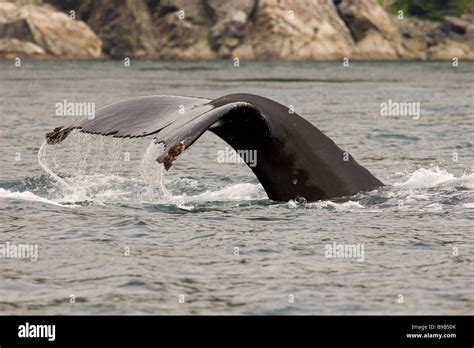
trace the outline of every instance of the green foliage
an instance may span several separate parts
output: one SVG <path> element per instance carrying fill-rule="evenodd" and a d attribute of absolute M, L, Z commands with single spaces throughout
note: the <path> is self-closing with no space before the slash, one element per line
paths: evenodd
<path fill-rule="evenodd" d="M 390 11 L 393 14 L 397 14 L 399 10 L 402 10 L 405 15 L 418 17 L 426 19 L 436 20 L 440 20 L 446 16 L 460 16 L 467 10 L 474 8 L 474 0 L 397 0 L 395 4 L 391 6 Z"/>

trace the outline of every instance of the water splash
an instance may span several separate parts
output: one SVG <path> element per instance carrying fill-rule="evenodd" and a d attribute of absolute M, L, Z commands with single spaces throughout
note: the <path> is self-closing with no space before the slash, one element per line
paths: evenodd
<path fill-rule="evenodd" d="M 406 181 L 394 184 L 395 187 L 405 189 L 425 189 L 432 188 L 437 186 L 456 185 L 464 184 L 471 188 L 474 188 L 473 184 L 474 182 L 474 173 L 469 174 L 465 173 L 461 176 L 457 177 L 447 171 L 436 166 L 432 168 L 421 168 L 410 174 Z"/>
<path fill-rule="evenodd" d="M 89 201 L 100 204 L 111 203 L 121 203 L 154 202 L 158 200 L 169 200 L 172 196 L 167 189 L 164 182 L 164 167 L 155 161 L 163 149 L 163 145 L 156 144 L 152 139 L 144 153 L 142 144 L 133 143 L 130 139 L 124 139 L 112 138 L 105 141 L 104 137 L 80 133 L 73 133 L 71 137 L 73 141 L 69 141 L 67 146 L 56 147 L 48 146 L 45 141 L 41 146 L 38 155 L 38 161 L 43 170 L 59 185 L 55 191 L 49 193 L 54 197 L 48 197 L 61 202 L 85 202 Z"/>
<path fill-rule="evenodd" d="M 181 193 L 174 195 L 169 191 L 165 183 L 165 171 L 163 165 L 155 160 L 163 151 L 163 145 L 159 144 L 152 140 L 146 145 L 134 139 L 107 138 L 101 136 L 72 132 L 67 141 L 60 146 L 49 146 L 44 142 L 38 153 L 38 161 L 45 172 L 58 184 L 47 197 L 58 203 L 99 204 L 146 204 L 173 205 L 182 210 L 193 210 L 196 204 L 202 204 L 208 202 L 247 201 L 266 199 L 267 197 L 260 184 L 240 183 L 192 194 L 199 186 L 197 181 L 186 178 L 175 177 L 168 183 L 178 187 Z"/>
<path fill-rule="evenodd" d="M 38 161 L 43 170 L 53 179 L 61 185 L 66 190 L 72 190 L 72 187 L 64 180 L 59 176 L 56 174 L 51 170 L 49 168 L 46 163 L 46 157 L 47 159 L 46 150 L 47 143 L 45 139 L 42 144 L 38 152 Z"/>
<path fill-rule="evenodd" d="M 152 141 L 147 148 L 145 153 L 142 158 L 140 164 L 140 176 L 143 181 L 147 183 L 145 191 L 141 194 L 141 198 L 150 201 L 159 197 L 165 200 L 171 198 L 172 196 L 165 186 L 164 181 L 165 171 L 164 166 L 158 163 L 156 159 L 162 151 L 163 146 L 155 143 L 155 141 Z"/>

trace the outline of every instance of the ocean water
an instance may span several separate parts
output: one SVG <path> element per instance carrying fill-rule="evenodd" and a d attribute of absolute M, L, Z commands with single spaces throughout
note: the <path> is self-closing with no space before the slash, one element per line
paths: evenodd
<path fill-rule="evenodd" d="M 19 69 L 10 61 L 0 61 L 1 147 L 0 187 L 0 314 L 474 314 L 474 63 L 462 62 L 455 69 L 450 62 L 354 62 L 344 68 L 340 62 L 242 62 L 238 68 L 231 62 L 134 62 L 127 68 L 119 61 L 25 61 Z M 71 120 L 55 115 L 56 102 L 92 102 L 98 107 L 129 97 L 154 94 L 174 94 L 214 98 L 237 91 L 262 95 L 294 108 L 388 185 L 376 191 L 355 195 L 346 202 L 271 202 L 250 170 L 242 163 L 218 163 L 218 152 L 228 145 L 212 134 L 206 134 L 174 162 L 172 169 L 165 173 L 154 160 L 161 149 L 149 139 L 125 140 L 73 133 L 59 146 L 44 145 L 44 133 Z M 381 116 L 381 104 L 390 102 L 420 102 L 420 116 Z M 327 251 L 335 246 L 355 247 L 359 254 L 328 258 Z M 32 246 L 32 255 L 5 254 L 21 244 Z"/>

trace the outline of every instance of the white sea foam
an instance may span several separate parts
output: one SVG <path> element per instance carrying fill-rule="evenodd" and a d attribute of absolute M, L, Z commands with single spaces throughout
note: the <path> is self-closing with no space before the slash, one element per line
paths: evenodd
<path fill-rule="evenodd" d="M 356 209 L 361 209 L 366 208 L 357 201 L 348 201 L 340 203 L 335 202 L 327 200 L 323 201 L 314 202 L 306 203 L 301 203 L 293 200 L 289 200 L 287 204 L 288 208 L 293 209 L 299 208 L 322 209 L 333 209 L 339 211 L 344 211 Z"/>
<path fill-rule="evenodd" d="M 182 200 L 185 202 L 194 202 L 217 201 L 231 201 L 254 200 L 263 199 L 267 198 L 267 197 L 260 184 L 241 183 L 224 187 L 215 191 L 206 191 L 200 194 L 190 196 L 186 195 L 178 196 L 172 196 L 176 200 Z"/>
<path fill-rule="evenodd" d="M 21 200 L 28 201 L 46 203 L 61 206 L 58 202 L 45 198 L 38 196 L 37 195 L 33 193 L 28 191 L 20 192 L 14 192 L 1 188 L 0 189 L 0 198 L 9 199 Z"/>
<path fill-rule="evenodd" d="M 464 184 L 469 187 L 474 187 L 474 174 L 465 174 L 461 176 L 457 177 L 447 171 L 447 170 L 435 167 L 429 169 L 421 168 L 417 170 L 409 176 L 407 180 L 401 183 L 395 183 L 394 186 L 404 189 L 416 189 L 431 188 L 437 186 L 443 185 L 447 185 L 453 183 L 460 184 Z"/>
<path fill-rule="evenodd" d="M 342 203 L 338 203 L 330 201 L 320 201 L 318 202 L 314 202 L 306 204 L 306 207 L 309 208 L 326 209 L 324 208 L 334 209 L 338 211 L 344 211 L 357 209 L 361 209 L 365 208 L 364 206 L 357 201 L 347 201 Z"/>

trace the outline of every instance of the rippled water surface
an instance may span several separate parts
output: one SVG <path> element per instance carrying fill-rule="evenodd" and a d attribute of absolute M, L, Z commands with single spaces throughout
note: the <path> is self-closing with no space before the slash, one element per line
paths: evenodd
<path fill-rule="evenodd" d="M 244 63 L 234 68 L 231 62 L 135 62 L 127 69 L 119 62 L 24 62 L 20 69 L 5 61 L 0 63 L 1 132 L 0 211 L 0 245 L 37 244 L 38 260 L 0 257 L 0 312 L 4 314 L 224 314 L 472 314 L 474 310 L 474 172 L 474 95 L 474 64 L 463 62 L 455 69 L 448 63 L 352 63 L 348 69 L 337 63 Z M 43 145 L 44 133 L 71 120 L 55 116 L 55 104 L 62 101 L 93 102 L 99 107 L 127 97 L 154 94 L 175 94 L 214 98 L 236 92 L 255 93 L 295 107 L 295 111 L 312 122 L 386 184 L 385 188 L 357 195 L 346 201 L 303 203 L 270 201 L 250 170 L 243 164 L 223 164 L 217 162 L 217 151 L 227 147 L 218 137 L 207 133 L 175 162 L 165 175 L 154 159 L 161 149 L 147 138 L 135 142 L 74 133 L 59 146 Z M 421 118 L 380 116 L 380 104 L 389 101 L 421 103 Z M 354 244 L 364 248 L 363 258 L 326 258 L 326 245 L 340 244 Z"/>

